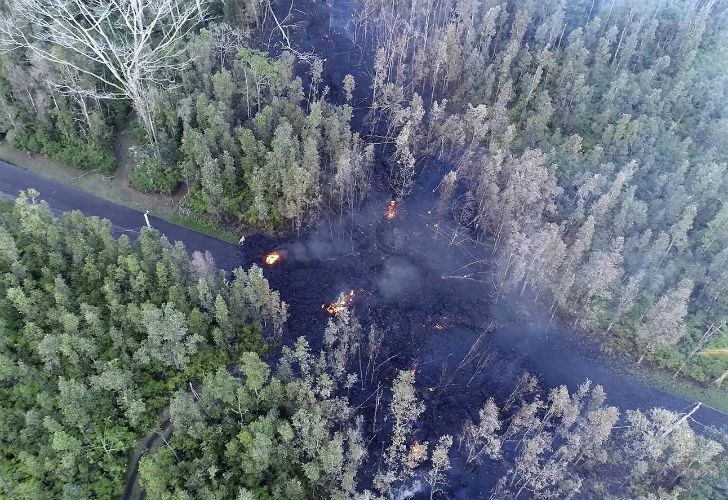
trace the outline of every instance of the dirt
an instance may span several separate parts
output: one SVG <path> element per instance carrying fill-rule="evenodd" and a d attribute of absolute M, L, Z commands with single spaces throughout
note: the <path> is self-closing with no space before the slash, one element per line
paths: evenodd
<path fill-rule="evenodd" d="M 161 446 L 171 438 L 172 434 L 172 428 L 169 411 L 169 407 L 165 407 L 160 417 L 158 427 L 151 431 L 140 441 L 129 459 L 125 490 L 122 496 L 122 500 L 132 500 L 143 499 L 145 496 L 143 490 L 140 488 L 138 475 L 139 471 L 139 463 L 144 454 Z"/>

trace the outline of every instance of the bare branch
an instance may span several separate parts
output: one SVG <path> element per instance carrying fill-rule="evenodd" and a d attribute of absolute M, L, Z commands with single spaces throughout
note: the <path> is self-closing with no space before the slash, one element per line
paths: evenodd
<path fill-rule="evenodd" d="M 151 137 L 155 137 L 151 116 L 151 107 L 147 100 L 152 88 L 172 82 L 174 73 L 184 68 L 188 62 L 180 58 L 184 50 L 182 43 L 186 36 L 207 17 L 210 0 L 13 0 L 8 13 L 0 15 L 0 50 L 7 51 L 23 48 L 54 64 L 69 68 L 90 78 L 98 84 L 98 89 L 64 87 L 65 91 L 103 99 L 130 99 Z"/>

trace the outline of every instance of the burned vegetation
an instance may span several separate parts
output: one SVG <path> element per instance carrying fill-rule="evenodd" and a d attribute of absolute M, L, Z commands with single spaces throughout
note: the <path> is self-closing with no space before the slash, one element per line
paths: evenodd
<path fill-rule="evenodd" d="M 722 198 L 726 183 L 728 5 L 722 0 L 625 1 L 359 0 L 330 2 L 247 0 L 0 0 L 0 132 L 9 146 L 110 175 L 119 160 L 126 187 L 171 200 L 180 221 L 241 236 L 238 245 L 215 244 L 215 251 L 188 251 L 152 228 L 116 239 L 111 223 L 72 212 L 57 218 L 32 188 L 0 208 L 0 489 L 8 498 L 389 498 L 717 498 L 726 495 L 726 413 L 657 389 L 624 369 L 632 366 L 700 390 L 725 379 L 728 212 Z M 714 391 L 711 405 L 728 408 L 725 395 Z M 215 261 L 241 264 L 218 270 Z"/>

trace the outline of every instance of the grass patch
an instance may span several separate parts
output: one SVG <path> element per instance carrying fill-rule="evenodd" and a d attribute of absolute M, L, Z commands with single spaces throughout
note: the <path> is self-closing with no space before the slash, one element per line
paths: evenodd
<path fill-rule="evenodd" d="M 238 234 L 225 230 L 210 222 L 199 219 L 195 217 L 182 215 L 177 213 L 170 216 L 169 221 L 209 236 L 217 238 L 230 243 L 237 244 L 240 238 Z"/>
<path fill-rule="evenodd" d="M 175 212 L 176 204 L 172 197 L 158 194 L 144 194 L 122 185 L 115 177 L 96 172 L 84 172 L 39 154 L 29 154 L 11 147 L 4 142 L 0 142 L 0 159 L 41 176 L 85 191 L 107 200 L 142 212 L 147 209 L 155 216 L 206 235 L 232 243 L 238 243 L 240 235 L 226 231 L 207 221 L 200 220 L 194 217 L 181 215 Z M 11 210 L 13 204 L 0 196 L 0 212 Z"/>
<path fill-rule="evenodd" d="M 11 213 L 13 209 L 14 204 L 12 201 L 0 194 L 0 214 L 4 214 Z"/>
<path fill-rule="evenodd" d="M 666 392 L 695 401 L 701 401 L 707 405 L 724 412 L 728 413 L 728 396 L 725 386 L 719 387 L 711 383 L 705 386 L 699 385 L 687 379 L 679 377 L 676 380 L 672 375 L 661 370 L 657 367 L 632 367 L 628 371 L 648 382 L 652 385 Z"/>
<path fill-rule="evenodd" d="M 137 192 L 126 186 L 117 177 L 98 171 L 83 171 L 47 157 L 40 154 L 30 154 L 11 147 L 5 142 L 0 142 L 0 159 L 41 176 L 82 190 L 107 200 L 141 211 L 148 209 L 156 215 L 166 219 L 174 212 L 173 201 L 171 197 L 162 195 L 149 195 Z"/>
<path fill-rule="evenodd" d="M 598 330 L 591 332 L 594 338 L 605 355 L 610 357 L 612 368 L 624 374 L 641 380 L 650 386 L 676 396 L 693 401 L 699 401 L 722 412 L 728 413 L 728 383 L 724 383 L 722 387 L 716 386 L 712 381 L 716 378 L 711 372 L 706 374 L 703 381 L 696 379 L 694 375 L 700 364 L 706 362 L 701 356 L 697 356 L 688 363 L 677 379 L 672 376 L 685 358 L 680 356 L 669 362 L 665 357 L 678 351 L 673 347 L 668 354 L 664 352 L 648 355 L 641 365 L 636 364 L 638 356 L 633 338 L 630 338 L 630 330 L 617 326 L 608 334 Z"/>

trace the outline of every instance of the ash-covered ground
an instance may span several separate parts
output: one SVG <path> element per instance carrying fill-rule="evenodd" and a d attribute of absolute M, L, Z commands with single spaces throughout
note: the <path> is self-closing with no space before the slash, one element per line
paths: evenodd
<path fill-rule="evenodd" d="M 376 195 L 354 216 L 334 217 L 303 238 L 275 243 L 266 238 L 250 237 L 243 248 L 244 257 L 263 265 L 265 254 L 277 250 L 283 257 L 274 266 L 265 266 L 265 275 L 289 305 L 290 316 L 284 343 L 291 345 L 299 335 L 304 335 L 315 350 L 322 346 L 323 332 L 331 315 L 322 307 L 353 291 L 355 296 L 350 308 L 367 332 L 372 322 L 385 331 L 382 350 L 377 359 L 384 363 L 374 379 L 352 390 L 351 396 L 355 404 L 363 403 L 364 416 L 372 419 L 375 401 L 372 394 L 381 383 L 384 397 L 380 402 L 378 427 L 382 428 L 393 375 L 400 369 L 416 369 L 418 393 L 427 406 L 416 439 L 433 441 L 441 434 L 456 433 L 466 418 L 473 418 L 487 397 L 506 394 L 522 370 L 505 357 L 497 358 L 492 349 L 489 327 L 493 321 L 489 310 L 490 292 L 485 283 L 463 278 L 462 267 L 475 261 L 484 261 L 483 249 L 476 245 L 456 246 L 443 233 L 435 240 L 435 197 L 432 192 L 440 173 L 433 166 L 429 182 L 421 183 L 416 192 L 396 206 L 396 215 L 389 221 L 384 215 L 390 200 L 385 194 Z M 467 498 L 477 493 L 485 494 L 487 475 L 481 475 L 477 482 L 466 480 Z M 375 438 L 370 451 L 375 455 L 379 449 Z"/>

